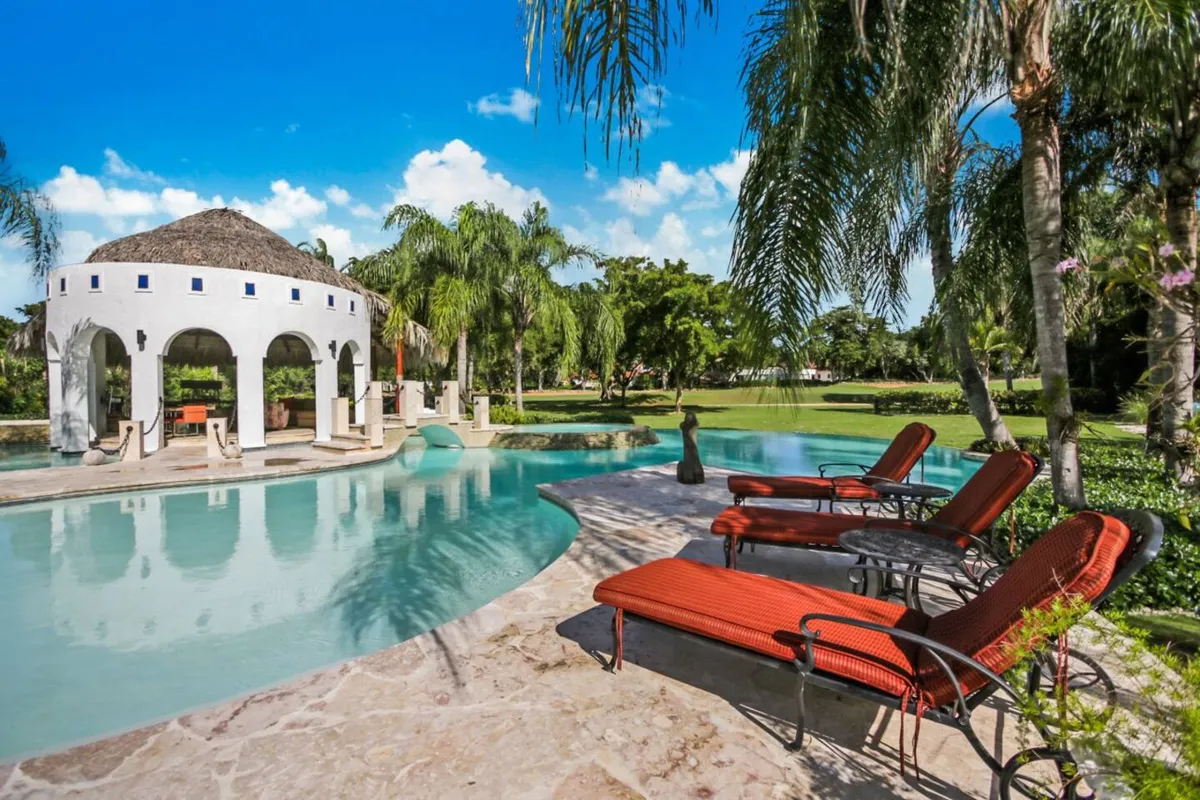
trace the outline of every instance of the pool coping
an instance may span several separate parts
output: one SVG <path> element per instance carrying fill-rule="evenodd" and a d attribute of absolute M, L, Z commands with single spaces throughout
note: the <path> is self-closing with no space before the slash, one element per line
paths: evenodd
<path fill-rule="evenodd" d="M 0 508 L 59 500 L 65 500 L 135 491 L 145 491 L 286 478 L 320 472 L 330 472 L 377 464 L 392 459 L 403 446 L 401 442 L 357 454 L 329 457 L 314 454 L 309 445 L 289 444 L 245 454 L 240 462 L 210 460 L 203 455 L 203 448 L 196 447 L 200 454 L 189 464 L 150 464 L 151 468 L 159 467 L 169 471 L 148 479 L 118 480 L 103 485 L 72 488 L 51 485 L 43 490 L 24 491 L 17 495 L 0 494 Z M 95 467 L 71 466 L 13 470 L 0 474 L 4 480 L 34 475 L 44 484 L 50 483 L 61 470 L 72 470 L 71 476 L 79 475 L 78 470 L 87 470 L 89 475 L 122 475 L 120 464 L 145 464 L 153 460 L 151 456 L 141 462 L 114 462 Z M 302 464 L 245 467 L 247 459 L 279 457 L 279 453 L 290 448 L 302 448 L 306 455 Z M 207 469 L 204 473 L 193 469 L 201 465 Z"/>

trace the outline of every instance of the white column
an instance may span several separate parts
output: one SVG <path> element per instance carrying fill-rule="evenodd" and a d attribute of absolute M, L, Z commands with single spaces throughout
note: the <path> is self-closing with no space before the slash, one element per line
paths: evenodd
<path fill-rule="evenodd" d="M 157 349 L 147 348 L 143 350 L 136 349 L 130 354 L 131 372 L 131 419 L 141 421 L 144 433 L 144 448 L 146 453 L 153 453 L 162 447 L 165 441 L 165 423 L 160 414 L 160 399 L 162 395 L 162 357 Z"/>
<path fill-rule="evenodd" d="M 356 355 L 353 367 L 355 405 L 354 410 L 354 421 L 356 425 L 362 425 L 366 423 L 365 401 L 364 394 L 368 386 L 368 372 L 366 363 L 359 363 L 360 355 Z"/>
<path fill-rule="evenodd" d="M 337 394 L 337 361 L 333 358 L 323 358 L 315 363 L 316 429 L 315 441 L 325 442 L 330 440 L 332 427 L 332 400 Z"/>
<path fill-rule="evenodd" d="M 63 390 L 61 419 L 62 433 L 62 451 L 69 453 L 77 453 L 87 451 L 90 442 L 89 407 L 90 403 L 89 376 L 91 357 L 91 344 L 85 333 L 72 338 L 65 344 L 62 365 L 62 378 Z"/>
<path fill-rule="evenodd" d="M 264 399 L 263 378 L 263 359 L 255 348 L 247 347 L 250 355 L 236 357 L 237 397 L 237 419 L 238 443 L 244 450 L 265 447 Z"/>
<path fill-rule="evenodd" d="M 106 386 L 106 364 L 107 358 L 106 337 L 104 331 L 98 331 L 92 339 L 88 371 L 89 399 L 89 427 L 90 439 L 99 439 L 107 433 L 107 406 L 103 398 Z"/>
<path fill-rule="evenodd" d="M 51 449 L 58 449 L 62 447 L 62 404 L 63 390 L 61 361 L 57 356 L 47 361 L 48 405 L 50 443 Z"/>

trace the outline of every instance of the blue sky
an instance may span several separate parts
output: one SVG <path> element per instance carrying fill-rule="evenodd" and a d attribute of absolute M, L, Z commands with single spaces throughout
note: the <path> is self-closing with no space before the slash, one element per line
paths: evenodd
<path fill-rule="evenodd" d="M 398 202 L 416 202 L 443 216 L 465 200 L 491 200 L 515 213 L 536 198 L 549 205 L 553 222 L 608 254 L 684 258 L 697 270 L 724 277 L 727 272 L 733 199 L 749 153 L 738 150 L 743 111 L 737 81 L 745 19 L 757 3 L 735 0 L 721 4 L 720 25 L 691 29 L 684 49 L 675 51 L 661 85 L 644 89 L 652 130 L 641 146 L 640 164 L 607 159 L 595 135 L 587 143 L 579 119 L 568 119 L 548 77 L 540 90 L 526 84 L 517 1 L 498 0 L 452 3 L 180 2 L 128 1 L 116 4 L 6 0 L 6 30 L 27 33 L 8 37 L 8 61 L 27 70 L 11 69 L 0 112 L 0 131 L 15 170 L 51 195 L 62 216 L 62 264 L 80 261 L 98 244 L 212 206 L 235 206 L 294 242 L 323 237 L 340 264 L 392 241 L 379 227 L 385 209 Z M 12 243 L 0 242 L 0 313 L 42 296 Z M 931 292 L 927 261 L 910 266 L 909 324 L 927 310 Z M 1012 138 L 1012 121 L 998 108 L 983 121 L 983 131 L 993 139 Z M 561 278 L 567 283 L 589 275 L 577 269 Z"/>

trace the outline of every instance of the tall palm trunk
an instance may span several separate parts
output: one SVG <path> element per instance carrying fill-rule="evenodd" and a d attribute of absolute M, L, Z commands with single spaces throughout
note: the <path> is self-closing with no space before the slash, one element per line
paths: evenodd
<path fill-rule="evenodd" d="M 1172 302 L 1163 306 L 1161 318 L 1163 354 L 1167 382 L 1164 396 L 1162 422 L 1167 467 L 1182 480 L 1190 482 L 1195 478 L 1190 461 L 1179 448 L 1186 436 L 1185 425 L 1192 415 L 1195 374 L 1195 310 L 1192 305 L 1173 297 Z M 1179 185 L 1175 180 L 1165 179 L 1167 194 L 1166 222 L 1171 241 L 1187 268 L 1195 271 L 1197 267 L 1197 191 L 1195 186 Z"/>
<path fill-rule="evenodd" d="M 1155 446 L 1155 442 L 1161 438 L 1162 426 L 1162 391 L 1166 383 L 1166 372 L 1163 360 L 1162 333 L 1162 302 L 1157 300 L 1149 308 L 1146 329 L 1146 341 L 1147 371 L 1149 387 L 1149 397 L 1144 445 L 1145 451 L 1150 452 Z"/>
<path fill-rule="evenodd" d="M 1050 53 L 1052 0 L 1029 0 L 1018 10 L 1014 40 L 1012 95 L 1021 136 L 1021 157 L 1024 224 L 1029 251 L 1042 387 L 1047 411 L 1047 430 L 1051 459 L 1051 477 L 1054 502 L 1076 510 L 1086 505 L 1078 454 L 1078 432 L 1071 401 L 1067 360 L 1065 315 L 1061 279 L 1055 268 L 1061 257 L 1062 218 L 1059 131 L 1057 121 L 1060 90 L 1053 72 Z"/>
<path fill-rule="evenodd" d="M 514 360 L 515 382 L 515 396 L 516 408 L 519 413 L 523 412 L 523 349 L 524 331 L 518 328 L 514 333 Z"/>
<path fill-rule="evenodd" d="M 943 326 L 959 376 L 961 386 L 971 412 L 979 424 L 986 438 L 1014 447 L 1015 442 L 992 399 L 987 381 L 980 373 L 979 365 L 970 346 L 968 331 L 961 307 L 954 295 L 948 292 L 941 301 Z M 946 286 L 954 267 L 951 234 L 949 187 L 931 188 L 927 222 L 931 253 L 932 270 L 936 287 Z"/>
<path fill-rule="evenodd" d="M 1002 363 L 1004 378 L 1006 386 L 1006 391 L 1010 392 L 1014 392 L 1014 379 L 1011 354 L 1007 349 L 1002 354 Z"/>
<path fill-rule="evenodd" d="M 675 373 L 675 406 L 674 410 L 676 414 L 682 413 L 682 403 L 683 387 L 682 383 L 681 370 L 677 370 Z"/>
<path fill-rule="evenodd" d="M 469 359 L 468 348 L 468 329 L 464 327 L 459 332 L 457 342 L 457 355 L 456 359 L 457 374 L 457 378 L 459 386 L 460 398 L 468 396 L 469 389 L 468 376 L 468 363 Z"/>

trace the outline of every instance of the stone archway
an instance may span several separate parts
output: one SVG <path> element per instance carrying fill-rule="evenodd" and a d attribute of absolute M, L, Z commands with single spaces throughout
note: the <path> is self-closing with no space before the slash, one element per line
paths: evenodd
<path fill-rule="evenodd" d="M 52 433 L 63 452 L 72 453 L 83 452 L 109 433 L 110 392 L 107 378 L 109 366 L 121 369 L 127 376 L 130 363 L 128 346 L 114 330 L 83 320 L 63 337 L 61 349 L 57 337 L 47 334 L 51 402 Z M 120 399 L 123 405 L 127 400 L 128 390 Z"/>

